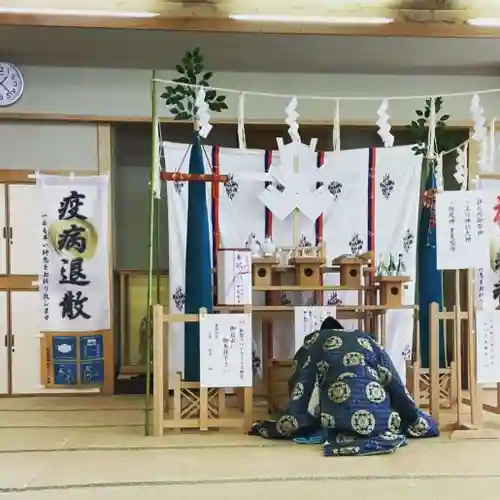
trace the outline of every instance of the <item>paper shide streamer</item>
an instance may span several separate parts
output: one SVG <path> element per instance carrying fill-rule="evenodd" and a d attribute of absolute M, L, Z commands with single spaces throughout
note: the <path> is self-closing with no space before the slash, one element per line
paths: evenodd
<path fill-rule="evenodd" d="M 286 119 L 285 117 L 285 122 L 288 126 L 288 132 L 293 142 L 300 142 L 299 125 L 297 121 L 300 115 L 296 112 L 297 104 L 298 104 L 297 100 L 294 96 L 288 104 L 285 109 Z"/>
<path fill-rule="evenodd" d="M 332 138 L 332 147 L 333 151 L 340 151 L 340 102 L 338 99 L 335 104 L 334 117 L 333 123 Z"/>
<path fill-rule="evenodd" d="M 204 87 L 200 87 L 195 103 L 197 110 L 197 120 L 199 128 L 199 133 L 201 137 L 206 138 L 210 132 L 212 128 L 210 121 L 209 105 L 206 101 L 206 92 Z"/>
<path fill-rule="evenodd" d="M 480 172 L 490 172 L 491 166 L 489 165 L 488 146 L 488 131 L 486 125 L 486 120 L 484 116 L 484 111 L 481 105 L 479 96 L 478 94 L 474 94 L 471 101 L 470 110 L 471 116 L 473 120 L 473 129 L 471 138 L 479 143 L 479 157 L 478 161 Z"/>
<path fill-rule="evenodd" d="M 468 169 L 467 164 L 467 144 L 465 144 L 457 149 L 456 152 L 457 152 L 455 169 L 454 177 L 457 182 L 460 186 L 461 191 L 465 191 L 467 188 Z"/>
<path fill-rule="evenodd" d="M 378 128 L 377 132 L 386 148 L 394 146 L 394 135 L 391 134 L 391 126 L 389 122 L 390 117 L 388 113 L 388 109 L 389 105 L 387 99 L 384 99 L 381 104 L 377 112 L 378 120 L 377 118 L 376 124 Z"/>
<path fill-rule="evenodd" d="M 238 104 L 238 120 L 237 124 L 238 128 L 238 144 L 240 149 L 246 149 L 246 137 L 244 121 L 245 103 L 245 93 L 243 92 L 239 95 Z"/>

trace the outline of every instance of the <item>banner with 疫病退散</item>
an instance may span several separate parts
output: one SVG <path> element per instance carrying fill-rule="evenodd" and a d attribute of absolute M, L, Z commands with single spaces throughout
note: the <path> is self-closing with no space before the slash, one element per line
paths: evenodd
<path fill-rule="evenodd" d="M 37 175 L 36 184 L 39 191 L 41 218 L 41 266 L 39 278 L 40 293 L 42 304 L 42 330 L 47 332 L 92 331 L 110 329 L 109 242 L 109 176 L 71 177 L 44 175 Z"/>

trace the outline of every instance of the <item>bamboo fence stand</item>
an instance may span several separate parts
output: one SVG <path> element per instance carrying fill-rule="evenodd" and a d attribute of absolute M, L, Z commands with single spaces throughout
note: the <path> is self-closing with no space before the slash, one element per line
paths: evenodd
<path fill-rule="evenodd" d="M 233 417 L 228 414 L 225 388 L 212 388 L 200 387 L 199 382 L 184 382 L 180 373 L 175 374 L 174 393 L 173 418 L 165 418 L 164 410 L 169 408 L 165 403 L 164 388 L 168 388 L 168 367 L 165 362 L 168 357 L 168 324 L 175 322 L 198 322 L 201 314 L 168 314 L 164 315 L 164 308 L 160 305 L 153 305 L 153 334 L 154 364 L 153 368 L 154 380 L 153 405 L 153 436 L 162 436 L 165 429 L 171 429 L 177 431 L 184 429 L 197 429 L 204 432 L 212 428 L 240 428 L 245 432 L 252 426 L 253 410 L 253 387 L 243 387 L 243 415 L 238 417 Z"/>

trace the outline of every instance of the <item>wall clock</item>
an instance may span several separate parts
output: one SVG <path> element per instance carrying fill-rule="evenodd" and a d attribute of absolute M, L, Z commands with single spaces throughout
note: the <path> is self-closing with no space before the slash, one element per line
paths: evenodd
<path fill-rule="evenodd" d="M 24 90 L 24 82 L 22 74 L 16 66 L 10 63 L 2 62 L 0 64 L 0 107 L 3 107 L 12 105 L 18 101 L 22 95 Z"/>

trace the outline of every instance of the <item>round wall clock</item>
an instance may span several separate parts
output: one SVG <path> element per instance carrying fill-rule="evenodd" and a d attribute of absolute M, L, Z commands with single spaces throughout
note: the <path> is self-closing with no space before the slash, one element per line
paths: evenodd
<path fill-rule="evenodd" d="M 22 74 L 16 66 L 10 63 L 2 62 L 0 65 L 0 107 L 3 107 L 12 105 L 18 101 L 22 95 L 24 90 L 24 82 Z"/>

